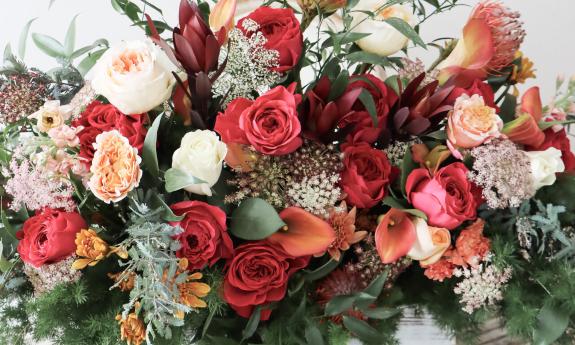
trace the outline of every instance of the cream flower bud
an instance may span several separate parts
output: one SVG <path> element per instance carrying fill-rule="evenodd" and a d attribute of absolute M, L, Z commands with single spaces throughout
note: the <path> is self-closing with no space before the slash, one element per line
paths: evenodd
<path fill-rule="evenodd" d="M 72 113 L 72 108 L 66 105 L 60 105 L 60 100 L 56 100 L 52 101 L 47 101 L 38 111 L 33 114 L 29 116 L 29 118 L 36 119 L 37 123 L 36 125 L 39 131 L 43 132 L 47 132 L 53 128 L 57 128 L 64 125 L 65 121 L 69 119 Z"/>
<path fill-rule="evenodd" d="M 556 180 L 556 173 L 560 173 L 565 171 L 565 166 L 562 157 L 561 151 L 553 147 L 551 147 L 543 151 L 531 151 L 526 153 L 529 158 L 531 166 L 532 178 L 534 188 L 538 189 L 544 186 L 548 186 L 554 184 Z"/>
<path fill-rule="evenodd" d="M 96 66 L 92 86 L 96 93 L 105 97 L 124 114 L 137 114 L 144 113 L 154 108 L 170 98 L 175 81 L 172 71 L 178 71 L 162 50 L 149 41 L 130 41 L 121 43 L 112 47 L 101 57 Z"/>
<path fill-rule="evenodd" d="M 215 132 L 208 130 L 197 130 L 186 134 L 182 139 L 180 147 L 173 153 L 172 167 L 206 182 L 187 186 L 184 189 L 192 193 L 211 196 L 211 188 L 219 179 L 223 164 L 224 159 L 227 153 L 227 148 L 225 144 L 221 142 Z"/>
<path fill-rule="evenodd" d="M 442 228 L 430 227 L 423 218 L 414 218 L 413 222 L 416 228 L 416 241 L 408 253 L 407 256 L 415 260 L 421 261 L 421 264 L 426 265 L 430 265 L 438 261 L 449 247 L 451 240 L 449 230 Z"/>
<path fill-rule="evenodd" d="M 354 13 L 352 11 L 354 32 L 363 33 L 369 33 L 370 35 L 361 39 L 356 42 L 359 46 L 364 51 L 382 56 L 388 56 L 396 53 L 405 47 L 408 43 L 409 39 L 384 20 L 394 17 L 401 19 L 413 26 L 413 14 L 407 7 L 398 4 L 383 8 L 387 2 L 382 0 L 362 0 L 354 8 Z M 358 11 L 368 11 L 376 13 L 373 19 L 366 13 Z"/>

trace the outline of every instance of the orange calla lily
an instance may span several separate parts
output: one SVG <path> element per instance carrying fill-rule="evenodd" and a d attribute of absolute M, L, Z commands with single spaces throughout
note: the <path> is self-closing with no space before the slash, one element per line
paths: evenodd
<path fill-rule="evenodd" d="M 188 126 L 192 124 L 191 112 L 192 106 L 191 101 L 186 92 L 186 90 L 188 87 L 188 81 L 186 80 L 181 84 L 177 83 L 173 97 L 174 108 L 177 114 L 181 116 L 183 120 L 184 125 Z"/>
<path fill-rule="evenodd" d="M 227 40 L 228 32 L 232 30 L 234 26 L 234 19 L 236 11 L 237 5 L 237 0 L 219 0 L 211 12 L 209 18 L 209 23 L 211 28 L 216 32 L 216 36 L 219 42 L 222 46 Z"/>
<path fill-rule="evenodd" d="M 389 212 L 384 215 L 376 230 L 375 235 L 376 248 L 383 263 L 392 263 L 407 254 L 413 246 L 416 240 L 416 228 L 414 223 L 411 219 L 409 214 L 399 209 L 392 208 Z"/>
<path fill-rule="evenodd" d="M 522 98 L 520 109 L 522 114 L 514 120 L 506 124 L 502 131 L 508 138 L 510 140 L 516 143 L 533 147 L 540 147 L 545 140 L 544 132 L 540 129 L 538 123 L 542 119 L 543 113 L 543 109 L 539 89 L 538 87 L 532 87 L 526 92 Z"/>
<path fill-rule="evenodd" d="M 290 207 L 283 210 L 279 215 L 282 220 L 287 224 L 287 228 L 279 231 L 267 238 L 269 242 L 279 245 L 289 254 L 295 257 L 324 254 L 337 235 L 334 230 L 328 223 L 316 216 L 298 207 Z"/>
<path fill-rule="evenodd" d="M 465 26 L 463 32 L 463 37 L 458 41 L 456 46 L 449 56 L 438 66 L 440 73 L 438 78 L 440 83 L 444 83 L 451 78 L 456 76 L 455 84 L 464 84 L 468 81 L 472 81 L 476 79 L 484 79 L 487 74 L 487 67 L 494 55 L 495 51 L 490 27 L 485 20 L 471 18 Z"/>

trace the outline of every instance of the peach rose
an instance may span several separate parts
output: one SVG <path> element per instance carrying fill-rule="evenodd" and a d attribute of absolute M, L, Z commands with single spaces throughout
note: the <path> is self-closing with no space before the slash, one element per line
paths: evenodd
<path fill-rule="evenodd" d="M 425 220 L 420 218 L 415 218 L 414 221 L 416 228 L 416 241 L 407 255 L 414 260 L 419 260 L 422 266 L 430 265 L 438 261 L 449 247 L 451 243 L 451 237 L 448 229 L 428 226 Z"/>
<path fill-rule="evenodd" d="M 479 95 L 476 94 L 471 96 L 465 95 L 460 96 L 456 101 L 453 110 L 449 113 L 447 130 L 448 140 L 448 145 L 453 152 L 460 148 L 467 149 L 476 147 L 482 144 L 489 139 L 500 136 L 500 131 L 503 126 L 503 122 L 500 117 L 496 114 L 496 110 L 486 105 L 484 99 Z M 456 157 L 461 155 L 454 154 Z"/>
<path fill-rule="evenodd" d="M 138 155 L 137 149 L 131 146 L 127 138 L 123 136 L 116 130 L 112 130 L 98 135 L 94 145 L 95 151 L 90 170 L 92 174 L 88 184 L 95 196 L 106 203 L 117 202 L 125 198 L 130 191 L 137 187 L 142 176 L 142 171 L 139 166 L 141 159 Z"/>

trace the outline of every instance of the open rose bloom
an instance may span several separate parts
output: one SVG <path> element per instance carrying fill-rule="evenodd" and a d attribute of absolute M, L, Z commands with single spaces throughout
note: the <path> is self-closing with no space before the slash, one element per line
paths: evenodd
<path fill-rule="evenodd" d="M 526 33 L 519 14 L 498 0 L 476 0 L 465 24 L 438 38 L 429 36 L 424 26 L 462 1 L 328 0 L 180 0 L 177 8 L 169 9 L 166 1 L 112 0 L 114 11 L 127 16 L 135 32 L 143 28 L 139 40 L 122 41 L 120 35 L 75 49 L 75 25 L 85 24 L 81 16 L 74 20 L 63 43 L 40 33 L 31 34 L 35 44 L 63 65 L 46 73 L 25 66 L 8 45 L 0 72 L 0 197 L 0 321 L 0 344 L 40 343 L 98 345 L 105 344 L 306 345 L 393 342 L 402 309 L 414 308 L 432 316 L 461 344 L 476 336 L 487 316 L 500 319 L 518 343 L 572 344 L 575 324 L 575 158 L 568 125 L 575 123 L 575 79 L 558 78 L 556 93 L 548 105 L 538 86 L 522 87 L 536 75 L 527 51 L 520 51 Z M 417 45 L 438 56 L 430 66 L 418 54 Z M 563 45 L 556 43 L 553 52 L 564 55 Z M 417 333 L 421 345 L 432 341 Z"/>

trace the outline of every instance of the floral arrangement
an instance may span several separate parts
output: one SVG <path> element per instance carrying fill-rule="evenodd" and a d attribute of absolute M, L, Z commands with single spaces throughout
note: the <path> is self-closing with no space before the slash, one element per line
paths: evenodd
<path fill-rule="evenodd" d="M 145 31 L 141 40 L 111 44 L 103 39 L 75 50 L 76 23 L 72 21 L 64 42 L 39 33 L 29 34 L 32 20 L 24 30 L 17 54 L 8 45 L 0 77 L 1 163 L 0 344 L 19 344 L 46 339 L 58 344 L 345 344 L 354 337 L 366 344 L 393 344 L 398 321 L 406 308 L 429 312 L 440 326 L 468 345 L 478 337 L 482 323 L 496 316 L 504 320 L 509 336 L 538 344 L 572 344 L 575 334 L 575 160 L 565 127 L 575 119 L 575 80 L 558 79 L 555 100 L 544 107 L 537 86 L 521 93 L 517 86 L 534 77 L 533 63 L 519 51 L 525 34 L 519 15 L 497 0 L 482 0 L 474 7 L 459 39 L 442 39 L 426 44 L 417 33 L 426 19 L 459 5 L 456 0 L 325 0 L 271 1 L 221 0 L 214 2 L 181 0 L 177 26 L 164 20 L 161 8 L 148 1 L 111 0 L 113 8 Z M 56 58 L 60 66 L 46 73 L 23 64 L 27 36 L 45 53 Z M 409 55 L 415 46 L 438 50 L 438 60 L 429 67 Z"/>

